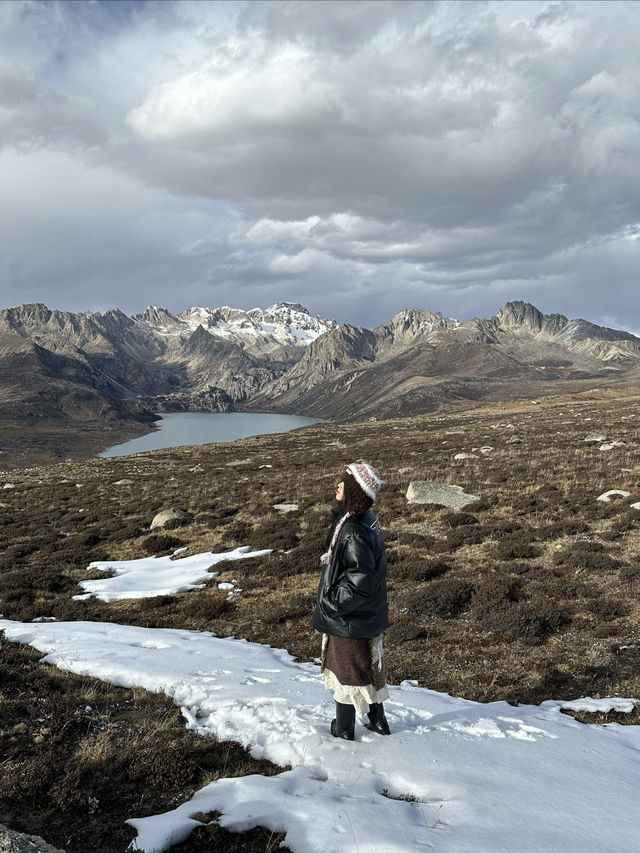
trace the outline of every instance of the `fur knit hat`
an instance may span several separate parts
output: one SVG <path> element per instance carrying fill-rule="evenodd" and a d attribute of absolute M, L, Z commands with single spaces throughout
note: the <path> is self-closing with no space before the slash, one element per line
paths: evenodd
<path fill-rule="evenodd" d="M 373 502 L 375 499 L 383 483 L 381 476 L 379 471 L 368 463 L 360 462 L 356 462 L 347 466 L 346 470 L 346 474 L 351 475 L 364 494 Z"/>

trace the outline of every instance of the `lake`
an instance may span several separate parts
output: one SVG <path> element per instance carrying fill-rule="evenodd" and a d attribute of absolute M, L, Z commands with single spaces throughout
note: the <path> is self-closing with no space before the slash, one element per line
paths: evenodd
<path fill-rule="evenodd" d="M 225 442 L 257 435 L 285 432 L 301 427 L 321 422 L 317 419 L 300 416 L 273 414 L 235 413 L 167 413 L 162 415 L 162 420 L 157 423 L 159 430 L 112 447 L 99 454 L 100 458 L 123 456 L 146 451 L 186 445 Z"/>

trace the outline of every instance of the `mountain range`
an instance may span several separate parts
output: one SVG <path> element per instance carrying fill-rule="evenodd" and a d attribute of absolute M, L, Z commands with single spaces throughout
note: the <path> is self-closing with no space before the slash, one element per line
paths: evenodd
<path fill-rule="evenodd" d="M 312 316 L 302 305 L 280 302 L 267 309 L 190 308 L 177 315 L 154 306 L 132 317 L 115 308 L 103 313 L 54 311 L 39 303 L 0 310 L 0 431 L 12 426 L 5 438 L 10 443 L 18 425 L 55 427 L 56 432 L 69 428 L 82 434 L 147 429 L 156 411 L 276 411 L 345 421 L 406 416 L 483 401 L 513 399 L 620 384 L 636 384 L 640 379 L 640 338 L 628 333 L 557 314 L 544 314 L 528 302 L 509 302 L 494 317 L 461 322 L 426 309 L 408 308 L 373 330 Z M 50 451 L 55 456 L 67 452 L 61 447 Z"/>

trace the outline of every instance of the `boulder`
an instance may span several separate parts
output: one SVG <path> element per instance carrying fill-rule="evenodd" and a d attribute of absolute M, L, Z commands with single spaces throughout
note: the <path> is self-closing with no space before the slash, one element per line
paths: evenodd
<path fill-rule="evenodd" d="M 0 823 L 0 853 L 65 853 L 59 848 L 55 848 L 38 836 L 22 834 L 9 829 Z"/>
<path fill-rule="evenodd" d="M 172 521 L 179 520 L 183 520 L 187 518 L 188 514 L 180 509 L 175 507 L 171 507 L 158 513 L 153 519 L 150 526 L 150 530 L 158 528 L 162 528 Z"/>
<path fill-rule="evenodd" d="M 273 505 L 274 509 L 283 514 L 296 511 L 299 509 L 299 505 L 295 503 L 283 503 Z"/>
<path fill-rule="evenodd" d="M 616 489 L 612 489 L 605 492 L 598 496 L 596 500 L 603 502 L 611 502 L 612 499 L 620 498 L 621 499 L 626 498 L 630 496 L 630 492 Z"/>
<path fill-rule="evenodd" d="M 443 484 L 429 481 L 412 481 L 409 485 L 406 495 L 408 503 L 435 504 L 455 509 L 461 509 L 469 504 L 481 500 L 479 496 L 466 494 L 461 486 Z"/>
<path fill-rule="evenodd" d="M 618 440 L 612 440 L 614 441 L 604 443 L 600 445 L 599 450 L 602 451 L 608 451 L 618 447 L 624 446 L 624 441 Z"/>

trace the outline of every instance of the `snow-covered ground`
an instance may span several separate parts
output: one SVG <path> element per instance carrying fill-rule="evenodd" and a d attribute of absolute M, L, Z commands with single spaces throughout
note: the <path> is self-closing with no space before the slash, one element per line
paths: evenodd
<path fill-rule="evenodd" d="M 632 853 L 640 848 L 637 808 L 640 788 L 640 728 L 616 725 L 584 726 L 561 712 L 563 702 L 549 701 L 537 706 L 513 707 L 503 702 L 482 704 L 454 698 L 406 682 L 391 687 L 386 709 L 393 736 L 380 737 L 359 726 L 355 743 L 334 739 L 328 734 L 333 704 L 315 664 L 295 662 L 286 651 L 200 632 L 142 628 L 106 623 L 20 623 L 0 619 L 0 627 L 11 641 L 28 643 L 47 654 L 45 660 L 67 671 L 98 677 L 114 684 L 166 693 L 181 707 L 188 726 L 201 735 L 236 740 L 250 747 L 252 754 L 292 768 L 275 777 L 252 776 L 219 780 L 202 789 L 189 801 L 167 814 L 130 820 L 138 832 L 137 849 L 160 851 L 187 836 L 198 823 L 190 815 L 218 809 L 222 825 L 240 831 L 259 825 L 286 832 L 286 844 L 297 853 L 405 853 L 418 850 L 460 853 Z M 634 700 L 584 701 L 585 707 L 633 709 Z"/>
<path fill-rule="evenodd" d="M 222 562 L 263 556 L 271 553 L 271 549 L 253 551 L 246 545 L 227 552 L 207 552 L 184 557 L 185 548 L 178 549 L 172 556 L 158 557 L 154 556 L 125 561 L 94 561 L 86 568 L 112 572 L 112 577 L 82 581 L 78 584 L 86 591 L 73 597 L 79 599 L 95 597 L 108 602 L 121 599 L 144 598 L 177 593 L 203 587 L 202 581 L 215 577 L 220 573 L 208 571 L 215 565 Z M 234 585 L 221 584 L 221 588 L 234 590 Z"/>

